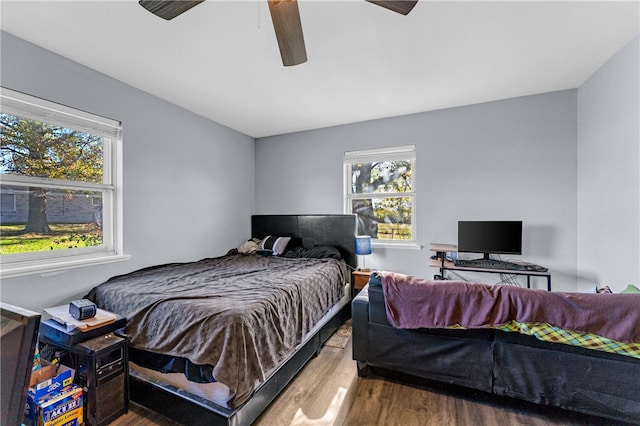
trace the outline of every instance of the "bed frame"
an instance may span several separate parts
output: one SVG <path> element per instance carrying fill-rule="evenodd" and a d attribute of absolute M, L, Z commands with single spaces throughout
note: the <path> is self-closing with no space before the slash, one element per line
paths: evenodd
<path fill-rule="evenodd" d="M 133 401 L 178 422 L 191 425 L 219 425 L 238 426 L 251 424 L 271 403 L 304 366 L 311 359 L 317 355 L 326 341 L 350 315 L 350 304 L 348 303 L 331 318 L 295 352 L 286 359 L 263 384 L 256 389 L 251 397 L 239 407 L 233 410 L 219 405 L 171 386 L 166 386 L 139 378 L 135 376 L 130 376 L 130 396 Z M 254 215 L 252 219 L 252 237 L 261 238 L 271 235 L 290 236 L 300 238 L 305 248 L 310 248 L 316 245 L 331 245 L 337 247 L 349 266 L 355 269 L 357 265 L 357 258 L 355 252 L 356 215 Z"/>

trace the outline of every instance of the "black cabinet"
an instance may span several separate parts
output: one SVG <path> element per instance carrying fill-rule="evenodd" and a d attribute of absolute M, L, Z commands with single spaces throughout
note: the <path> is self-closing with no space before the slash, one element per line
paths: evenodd
<path fill-rule="evenodd" d="M 40 335 L 40 344 L 50 345 L 66 353 L 63 359 L 65 364 L 76 369 L 75 382 L 84 388 L 84 419 L 86 425 L 97 426 L 106 425 L 128 411 L 129 399 L 128 354 L 128 342 L 126 338 L 111 332 L 73 345 L 65 345 L 49 339 L 45 336 Z"/>

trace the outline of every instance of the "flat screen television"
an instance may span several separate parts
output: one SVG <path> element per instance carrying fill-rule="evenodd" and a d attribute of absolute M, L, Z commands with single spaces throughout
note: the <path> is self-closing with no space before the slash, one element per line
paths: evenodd
<path fill-rule="evenodd" d="M 0 425 L 22 425 L 27 393 L 33 364 L 35 348 L 37 341 L 41 315 L 37 313 L 5 303 L 0 303 L 1 325 L 0 331 L 1 375 L 1 410 Z"/>
<path fill-rule="evenodd" d="M 465 252 L 482 253 L 485 260 L 489 260 L 491 254 L 509 254 L 520 255 L 522 251 L 522 221 L 458 221 L 458 252 Z"/>

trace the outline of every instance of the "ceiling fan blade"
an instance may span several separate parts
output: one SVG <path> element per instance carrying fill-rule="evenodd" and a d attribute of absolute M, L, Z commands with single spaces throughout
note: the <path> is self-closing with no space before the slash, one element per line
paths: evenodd
<path fill-rule="evenodd" d="M 393 11 L 405 15 L 407 15 L 414 7 L 417 4 L 418 0 L 366 0 L 369 2 Z"/>
<path fill-rule="evenodd" d="M 300 64 L 307 61 L 307 57 L 298 5 L 296 0 L 268 0 L 268 4 L 272 19 L 275 32 L 284 66 L 291 66 Z"/>
<path fill-rule="evenodd" d="M 195 6 L 203 2 L 205 0 L 140 0 L 139 4 L 150 12 L 166 20 L 170 20 L 183 13 Z"/>

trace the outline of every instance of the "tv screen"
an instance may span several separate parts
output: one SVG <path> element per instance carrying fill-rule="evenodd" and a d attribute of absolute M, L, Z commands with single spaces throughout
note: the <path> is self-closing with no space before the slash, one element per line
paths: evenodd
<path fill-rule="evenodd" d="M 484 253 L 484 258 L 488 259 L 490 254 L 513 254 L 520 255 L 522 250 L 522 221 L 458 221 L 458 252 L 465 252 Z"/>
<path fill-rule="evenodd" d="M 2 380 L 1 381 L 1 410 L 0 425 L 17 425 L 22 424 L 26 401 L 27 392 L 31 373 L 33 366 L 35 347 L 37 342 L 39 326 L 41 315 L 37 313 L 11 305 L 1 302 L 1 324 L 0 343 Z"/>

